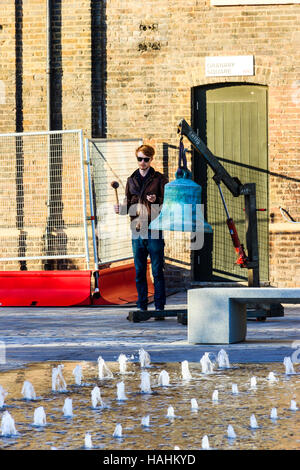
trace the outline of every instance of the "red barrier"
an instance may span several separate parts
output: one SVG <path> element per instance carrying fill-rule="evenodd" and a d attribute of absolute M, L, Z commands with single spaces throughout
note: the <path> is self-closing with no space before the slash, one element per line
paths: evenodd
<path fill-rule="evenodd" d="M 116 305 L 131 303 L 135 303 L 137 300 L 137 294 L 135 280 L 135 271 L 134 264 L 132 263 L 126 265 L 107 268 L 99 271 L 99 282 L 100 298 L 93 298 L 92 302 L 93 305 L 118 304 Z M 147 275 L 148 285 L 148 295 L 150 301 L 154 293 L 154 287 L 150 275 L 150 265 L 148 265 Z"/>
<path fill-rule="evenodd" d="M 94 282 L 92 275 L 92 271 L 70 271 L 4 271 L 0 272 L 0 307 L 19 306 L 27 307 L 29 306 L 44 307 L 48 306 L 65 307 L 85 305 L 118 305 L 137 302 L 137 295 L 135 281 L 135 272 L 134 263 L 121 266 L 107 268 L 99 271 L 99 282 L 100 298 L 93 298 L 92 294 Z M 154 292 L 153 284 L 150 275 L 150 265 L 148 265 L 148 271 L 149 301 L 152 297 Z"/>
<path fill-rule="evenodd" d="M 0 274 L 0 304 L 2 307 L 11 306 L 60 306 L 91 305 L 90 287 L 91 283 L 91 271 L 2 271 Z"/>

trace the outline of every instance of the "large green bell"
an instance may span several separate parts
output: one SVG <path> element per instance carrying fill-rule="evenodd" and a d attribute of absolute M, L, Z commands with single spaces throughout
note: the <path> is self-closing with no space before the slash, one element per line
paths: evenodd
<path fill-rule="evenodd" d="M 149 228 L 155 230 L 177 231 L 186 232 L 212 232 L 212 228 L 204 219 L 201 207 L 201 194 L 202 190 L 201 186 L 196 183 L 192 180 L 192 173 L 186 168 L 186 159 L 184 166 L 178 168 L 175 176 L 175 180 L 165 185 L 164 192 L 164 199 L 161 212 L 157 218 L 150 223 Z"/>

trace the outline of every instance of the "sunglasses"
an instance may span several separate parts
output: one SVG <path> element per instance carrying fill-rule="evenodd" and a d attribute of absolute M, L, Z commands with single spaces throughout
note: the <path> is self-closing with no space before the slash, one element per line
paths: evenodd
<path fill-rule="evenodd" d="M 143 162 L 148 162 L 150 161 L 150 157 L 137 157 L 137 161 L 140 162 L 145 161 Z"/>

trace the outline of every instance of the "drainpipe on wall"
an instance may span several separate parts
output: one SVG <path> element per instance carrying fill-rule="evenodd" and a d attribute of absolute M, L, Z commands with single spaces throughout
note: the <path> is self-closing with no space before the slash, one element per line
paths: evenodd
<path fill-rule="evenodd" d="M 46 47 L 46 77 L 47 83 L 46 87 L 47 99 L 47 131 L 51 131 L 51 10 L 51 0 L 47 0 L 46 5 Z M 47 158 L 48 159 L 47 164 L 48 171 L 47 178 L 47 223 L 45 233 L 45 247 L 46 255 L 50 252 L 51 248 L 51 237 L 49 231 L 49 222 L 51 215 L 50 207 L 51 199 L 51 190 L 50 185 L 51 177 L 50 173 L 51 161 L 51 137 L 52 136 L 48 135 L 47 144 L 48 145 Z"/>

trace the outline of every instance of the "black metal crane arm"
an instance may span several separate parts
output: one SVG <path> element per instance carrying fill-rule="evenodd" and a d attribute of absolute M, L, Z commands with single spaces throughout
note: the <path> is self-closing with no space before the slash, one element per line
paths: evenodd
<path fill-rule="evenodd" d="M 209 150 L 205 144 L 183 118 L 178 125 L 178 133 L 187 138 L 195 149 L 205 158 L 208 164 L 215 173 L 213 179 L 218 186 L 227 215 L 227 223 L 232 240 L 236 250 L 240 254 L 237 262 L 242 267 L 248 268 L 248 286 L 259 286 L 259 261 L 256 207 L 256 187 L 255 183 L 249 183 L 243 184 L 236 178 L 231 176 L 220 163 L 215 155 Z M 229 216 L 220 186 L 221 181 L 227 187 L 235 198 L 243 194 L 245 201 L 245 218 L 246 240 L 248 255 L 246 258 L 243 246 L 240 242 L 233 221 Z"/>

